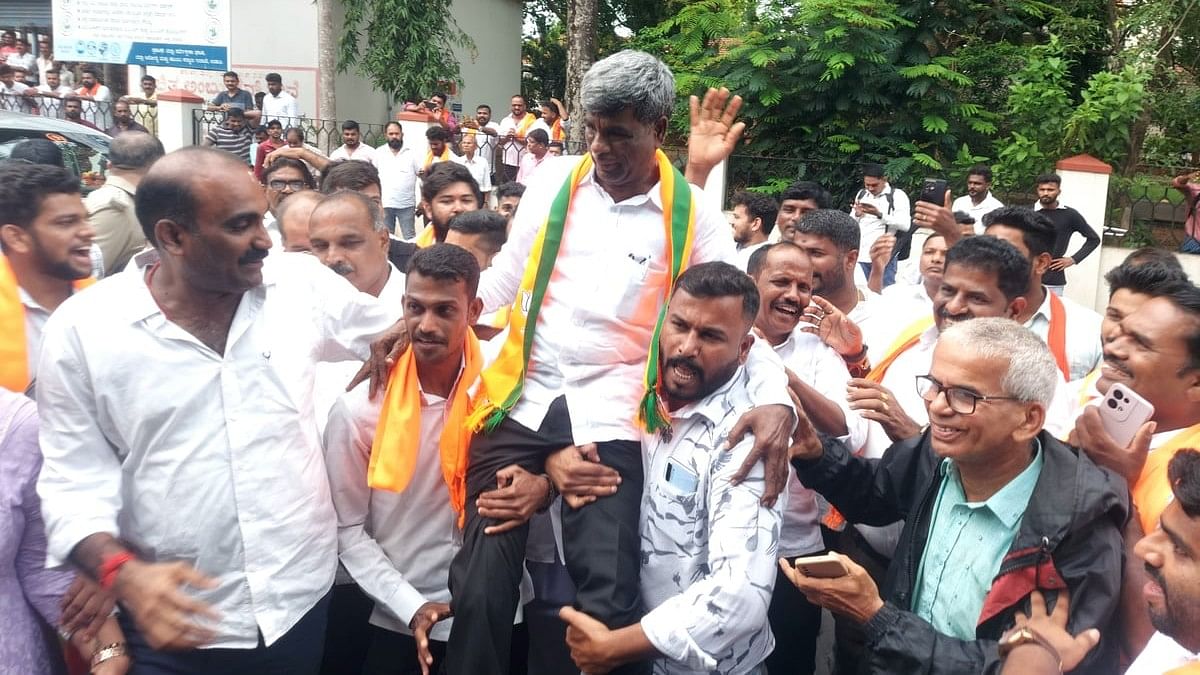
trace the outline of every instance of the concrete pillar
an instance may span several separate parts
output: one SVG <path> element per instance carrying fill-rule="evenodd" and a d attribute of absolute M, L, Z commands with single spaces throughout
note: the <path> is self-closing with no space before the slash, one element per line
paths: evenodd
<path fill-rule="evenodd" d="M 204 109 L 204 99 L 192 92 L 185 90 L 174 89 L 158 93 L 158 136 L 166 151 L 170 152 L 186 146 L 198 144 L 194 140 L 195 111 Z"/>
<path fill-rule="evenodd" d="M 1062 177 L 1062 193 L 1059 199 L 1060 203 L 1077 210 L 1098 235 L 1102 236 L 1106 218 L 1109 180 L 1112 172 L 1111 166 L 1086 153 L 1060 160 L 1056 165 L 1057 173 Z M 1102 251 L 1098 249 L 1082 262 L 1066 270 L 1067 283 L 1065 293 L 1070 298 L 1087 307 L 1104 307 L 1107 303 L 1107 288 L 1102 276 L 1104 271 L 1101 263 Z M 1074 234 L 1068 246 L 1067 255 L 1076 250 L 1085 241 L 1081 235 Z"/>

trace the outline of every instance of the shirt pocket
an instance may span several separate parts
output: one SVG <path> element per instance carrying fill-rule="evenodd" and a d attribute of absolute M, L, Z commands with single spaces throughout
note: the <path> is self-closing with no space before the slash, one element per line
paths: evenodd
<path fill-rule="evenodd" d="M 655 323 L 662 298 L 667 272 L 665 265 L 648 251 L 617 246 L 616 252 L 596 271 L 601 277 L 598 282 L 596 313 L 614 318 L 625 323 L 647 326 Z"/>

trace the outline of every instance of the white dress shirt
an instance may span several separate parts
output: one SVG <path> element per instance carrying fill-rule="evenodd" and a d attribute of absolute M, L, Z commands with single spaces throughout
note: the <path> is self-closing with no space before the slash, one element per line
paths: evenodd
<path fill-rule="evenodd" d="M 446 399 L 421 391 L 420 442 L 415 468 L 409 485 L 400 493 L 370 488 L 366 480 L 374 438 L 384 398 L 368 399 L 366 382 L 339 397 L 332 410 L 324 437 L 328 475 L 338 522 L 337 538 L 340 561 L 360 588 L 376 602 L 369 623 L 382 628 L 412 636 L 409 624 L 419 608 L 427 602 L 449 603 L 448 568 L 463 543 L 442 471 L 439 444 L 446 416 Z M 432 640 L 447 641 L 453 624 L 452 618 L 436 623 L 429 634 Z M 515 622 L 521 619 L 521 606 L 531 599 L 531 586 L 524 581 Z"/>
<path fill-rule="evenodd" d="M 279 120 L 285 128 L 296 125 L 300 120 L 300 115 L 296 98 L 287 91 L 281 90 L 278 96 L 273 95 L 268 91 L 263 99 L 261 109 L 261 118 L 264 123 L 274 120 Z"/>
<path fill-rule="evenodd" d="M 266 646 L 276 642 L 331 590 L 336 564 L 336 521 L 312 409 L 315 362 L 365 358 L 371 339 L 392 324 L 375 299 L 359 293 L 309 255 L 284 253 L 268 256 L 263 269 L 263 284 L 244 293 L 232 320 L 224 354 L 217 353 L 163 315 L 140 274 L 116 274 L 63 303 L 46 324 L 39 372 L 38 393 L 44 466 L 38 482 L 47 532 L 49 565 L 62 565 L 78 542 L 98 532 L 124 539 L 147 561 L 184 561 L 219 582 L 213 590 L 185 590 L 220 613 L 209 648 L 254 648 L 261 634 Z"/>
<path fill-rule="evenodd" d="M 375 154 L 376 149 L 364 143 L 361 143 L 352 151 L 345 145 L 340 146 L 331 153 L 329 158 L 331 161 L 348 160 L 357 160 L 371 163 Z"/>
<path fill-rule="evenodd" d="M 487 134 L 476 129 L 475 137 L 478 145 L 477 155 L 483 158 L 488 162 L 489 170 L 494 166 L 494 161 L 497 136 Z M 495 121 L 490 121 L 483 127 L 494 130 L 499 134 L 500 127 Z M 469 131 L 469 129 L 464 129 L 464 131 Z"/>
<path fill-rule="evenodd" d="M 733 486 L 731 480 L 751 450 L 753 438 L 745 437 L 729 451 L 724 448 L 728 433 L 743 413 L 755 407 L 748 393 L 749 377 L 744 367 L 738 369 L 727 383 L 705 398 L 672 411 L 670 439 L 660 434 L 645 434 L 642 439 L 647 465 L 641 512 L 641 597 L 649 611 L 639 623 L 648 640 L 665 656 L 654 661 L 653 672 L 659 675 L 712 673 L 737 674 L 752 672 L 772 650 L 775 642 L 766 618 L 776 576 L 777 542 L 787 495 L 782 495 L 773 507 L 763 507 L 764 473 L 762 462 L 757 463 L 742 483 Z"/>
<path fill-rule="evenodd" d="M 314 412 L 319 435 L 323 435 L 329 418 L 329 413 L 339 396 L 344 394 L 347 386 L 363 365 L 357 361 L 344 361 L 340 362 L 326 362 L 317 364 L 316 383 L 313 394 L 314 402 Z M 395 322 L 403 316 L 403 299 L 406 277 L 389 262 L 389 277 L 377 298 L 382 308 Z"/>
<path fill-rule="evenodd" d="M 883 289 L 879 296 L 896 317 L 903 316 L 915 317 L 933 313 L 933 301 L 927 292 L 923 282 L 919 280 L 918 283 L 903 283 L 899 281 Z"/>
<path fill-rule="evenodd" d="M 977 235 L 982 234 L 984 230 L 983 217 L 992 211 L 1003 207 L 1005 205 L 989 191 L 980 204 L 975 204 L 970 194 L 957 197 L 952 204 L 952 211 L 956 212 L 961 211 L 966 212 L 974 218 L 974 230 Z"/>
<path fill-rule="evenodd" d="M 1085 377 L 1097 367 L 1102 359 L 1101 328 L 1102 317 L 1097 313 L 1066 297 L 1060 297 L 1065 312 L 1066 320 L 1065 340 L 1066 356 L 1071 382 Z M 1045 297 L 1037 311 L 1024 325 L 1044 341 L 1049 341 L 1051 291 L 1043 286 Z"/>
<path fill-rule="evenodd" d="M 549 290 L 541 306 L 522 397 L 510 413 L 513 420 L 531 429 L 538 429 L 553 399 L 565 394 L 576 443 L 640 438 L 634 415 L 644 392 L 643 377 L 648 351 L 669 273 L 659 185 L 616 204 L 589 171 L 576 190 Z M 546 219 L 551 203 L 579 158 L 550 158 L 524 195 L 513 224 L 510 237 L 481 279 L 479 293 L 487 313 L 514 301 L 537 232 Z M 691 265 L 713 260 L 733 261 L 734 250 L 730 228 L 720 212 L 708 207 L 698 187 L 692 186 L 696 215 Z M 752 348 L 749 365 L 757 404 L 790 403 L 777 357 L 769 348 Z"/>
<path fill-rule="evenodd" d="M 881 361 L 899 332 L 915 319 L 907 316 L 908 323 L 898 319 L 877 293 L 861 292 L 857 303 L 847 316 L 862 330 L 863 340 L 868 349 L 868 356 L 873 364 Z"/>
<path fill-rule="evenodd" d="M 514 137 L 512 141 L 502 146 L 502 161 L 505 165 L 516 167 L 520 166 L 520 160 L 524 153 L 525 143 L 523 138 L 517 139 L 517 130 L 524 117 L 520 119 L 515 119 L 509 114 L 499 123 L 498 132 L 499 139 L 513 132 Z M 525 133 L 526 134 L 534 128 L 532 123 Z"/>
<path fill-rule="evenodd" d="M 382 200 L 384 208 L 411 208 L 416 206 L 416 190 L 417 172 L 421 169 L 420 161 L 410 147 L 404 146 L 398 151 L 393 151 L 388 144 L 378 146 L 372 156 L 371 161 L 379 171 L 382 191 Z"/>
<path fill-rule="evenodd" d="M 837 437 L 852 449 L 857 449 L 865 443 L 867 434 L 867 422 L 856 412 L 851 410 L 846 395 L 846 388 L 850 377 L 843 359 L 813 334 L 801 331 L 799 326 L 786 340 L 773 348 L 785 365 L 803 381 L 841 409 L 845 418 L 848 434 Z M 819 506 L 816 494 L 803 486 L 797 478 L 793 469 L 789 469 L 789 477 L 787 486 L 788 504 L 784 514 L 779 546 L 779 556 L 786 557 L 800 556 L 822 550 L 824 546 L 819 526 Z"/>
<path fill-rule="evenodd" d="M 1159 675 L 1190 666 L 1194 668 L 1200 661 L 1200 653 L 1194 653 L 1179 644 L 1170 637 L 1160 632 L 1155 632 L 1146 646 L 1129 667 L 1124 675 Z"/>
<path fill-rule="evenodd" d="M 860 237 L 859 262 L 870 262 L 870 248 L 882 234 L 894 234 L 898 231 L 906 231 L 910 229 L 912 212 L 909 198 L 903 190 L 887 184 L 879 194 L 875 195 L 864 189 L 859 190 L 856 197 L 860 203 L 873 205 L 879 210 L 880 216 L 865 213 L 861 216 L 855 218 L 860 228 Z M 892 192 L 892 208 L 889 209 L 888 192 Z M 853 207 L 850 212 L 853 217 Z"/>
<path fill-rule="evenodd" d="M 472 159 L 468 159 L 465 154 L 461 156 L 452 154 L 450 161 L 460 164 L 467 167 L 480 189 L 485 195 L 493 189 L 490 173 L 491 173 L 491 168 L 487 160 L 476 151 L 475 155 Z"/>
<path fill-rule="evenodd" d="M 30 381 L 35 381 L 40 357 L 43 331 L 51 312 L 36 301 L 22 288 L 18 285 L 18 292 L 19 298 L 24 308 L 24 315 L 26 350 L 28 372 Z"/>

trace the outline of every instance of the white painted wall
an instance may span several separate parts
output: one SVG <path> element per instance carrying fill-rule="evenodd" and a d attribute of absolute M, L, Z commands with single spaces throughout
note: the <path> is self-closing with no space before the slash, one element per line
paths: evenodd
<path fill-rule="evenodd" d="M 1107 202 L 1109 175 L 1104 174 L 1069 170 L 1058 170 L 1062 180 L 1062 192 L 1059 202 L 1076 209 L 1098 234 L 1102 234 Z M 1087 307 L 1098 307 L 1101 312 L 1107 302 L 1107 288 L 1101 275 L 1110 268 L 1102 268 L 1100 252 L 1098 248 L 1082 262 L 1066 270 L 1067 283 L 1064 294 Z M 1077 233 L 1072 235 L 1066 254 L 1076 251 L 1086 240 Z"/>
<path fill-rule="evenodd" d="M 290 0 L 235 0 L 232 4 L 231 64 L 241 77 L 244 89 L 266 91 L 265 74 L 279 71 L 286 89 L 298 98 L 301 112 L 311 117 L 317 113 L 318 92 L 317 13 L 315 3 Z M 492 105 L 497 120 L 506 113 L 510 96 L 520 90 L 522 6 L 518 0 L 454 0 L 451 11 L 462 29 L 474 38 L 476 48 L 473 52 L 456 48 L 465 85 L 450 98 L 463 104 L 464 111 L 472 117 L 479 102 Z M 335 76 L 337 119 L 355 119 L 362 123 L 381 124 L 394 117 L 387 93 L 376 90 L 372 83 L 352 70 Z M 148 72 L 159 79 L 159 90 L 178 87 L 193 91 L 207 100 L 223 89 L 220 72 L 151 68 Z M 335 3 L 335 21 L 340 29 L 344 15 L 340 3 Z M 135 87 L 140 70 L 130 67 L 130 78 Z"/>
<path fill-rule="evenodd" d="M 1119 266 L 1134 249 L 1109 246 L 1101 246 L 1092 256 L 1098 259 L 1096 264 L 1097 276 L 1093 279 L 1079 278 L 1080 286 L 1088 284 L 1096 290 L 1096 300 L 1085 304 L 1102 314 L 1107 304 L 1108 296 L 1108 288 L 1103 278 L 1104 274 L 1115 267 Z M 1193 282 L 1200 278 L 1200 255 L 1177 254 L 1177 257 L 1186 273 Z M 1073 299 L 1079 300 L 1071 292 L 1072 284 L 1077 283 L 1073 277 L 1068 280 L 1067 293 Z"/>

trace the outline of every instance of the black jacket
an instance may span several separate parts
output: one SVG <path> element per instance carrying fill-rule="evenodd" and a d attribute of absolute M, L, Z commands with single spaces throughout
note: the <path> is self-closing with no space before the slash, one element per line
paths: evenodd
<path fill-rule="evenodd" d="M 1074 634 L 1088 628 L 1100 628 L 1102 640 L 1075 672 L 1090 673 L 1118 673 L 1117 640 L 1114 631 L 1124 560 L 1122 528 L 1128 516 L 1128 490 L 1124 481 L 1042 431 L 1040 435 L 1043 451 L 1043 467 L 1012 545 L 991 585 L 976 631 L 976 641 L 966 641 L 944 635 L 910 611 L 918 569 L 928 537 L 932 509 L 940 483 L 940 459 L 932 451 L 927 433 L 895 444 L 878 460 L 853 456 L 837 439 L 823 439 L 824 453 L 818 460 L 792 462 L 803 485 L 820 493 L 851 522 L 879 526 L 902 520 L 906 523 L 880 593 L 885 605 L 864 627 L 868 652 L 863 659 L 864 669 L 873 673 L 980 673 L 998 669 L 997 640 L 1013 625 L 1016 610 L 1028 611 L 1028 595 L 1039 588 L 1050 602 L 1064 586 L 1070 592 L 1069 630 Z"/>

